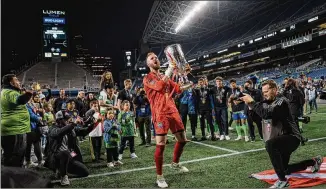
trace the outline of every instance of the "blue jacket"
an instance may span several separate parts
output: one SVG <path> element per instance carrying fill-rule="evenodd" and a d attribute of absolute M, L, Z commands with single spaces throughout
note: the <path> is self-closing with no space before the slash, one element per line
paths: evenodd
<path fill-rule="evenodd" d="M 40 116 L 34 112 L 33 107 L 27 103 L 26 105 L 30 116 L 31 129 L 32 131 L 36 131 L 37 127 L 38 129 L 37 123 L 39 122 L 39 118 Z"/>
<path fill-rule="evenodd" d="M 184 105 L 188 105 L 188 114 L 196 114 L 198 110 L 197 104 L 196 101 L 196 93 L 193 89 L 190 89 L 186 90 L 181 94 L 180 99 L 180 103 Z"/>
<path fill-rule="evenodd" d="M 111 135 L 112 134 L 114 130 L 120 131 L 121 129 L 120 124 L 114 119 L 115 120 L 110 120 L 106 119 L 104 122 L 104 135 L 103 135 L 105 143 L 110 143 Z M 113 126 L 116 125 L 116 127 Z"/>

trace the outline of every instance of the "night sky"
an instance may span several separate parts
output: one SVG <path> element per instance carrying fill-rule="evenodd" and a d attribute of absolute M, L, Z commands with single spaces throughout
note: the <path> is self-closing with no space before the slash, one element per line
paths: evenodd
<path fill-rule="evenodd" d="M 85 48 L 88 48 L 93 56 L 109 56 L 113 58 L 113 67 L 115 74 L 124 67 L 123 59 L 125 50 L 132 50 L 139 47 L 139 42 L 142 36 L 153 2 L 153 0 L 142 0 L 138 1 L 130 0 L 95 0 L 83 1 L 71 0 L 61 1 L 55 0 L 51 1 L 47 0 L 42 1 L 8 0 L 3 0 L 1 8 L 2 36 L 2 74 L 6 73 L 13 67 L 19 66 L 23 64 L 37 56 L 41 52 L 42 46 L 42 17 L 41 13 L 42 9 L 57 10 L 65 10 L 67 15 L 68 35 L 71 37 L 78 34 L 82 34 L 85 41 Z M 8 66 L 12 50 L 15 50 L 18 55 L 18 63 Z"/>

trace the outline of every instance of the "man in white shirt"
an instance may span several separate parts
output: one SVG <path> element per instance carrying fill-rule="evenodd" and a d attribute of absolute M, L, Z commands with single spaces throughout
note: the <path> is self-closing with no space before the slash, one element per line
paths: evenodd
<path fill-rule="evenodd" d="M 106 115 L 106 111 L 107 112 L 109 108 L 110 109 L 118 110 L 119 109 L 117 105 L 117 97 L 113 92 L 113 86 L 111 85 L 106 85 L 104 89 L 100 92 L 99 101 L 100 108 L 100 112 L 102 115 Z"/>

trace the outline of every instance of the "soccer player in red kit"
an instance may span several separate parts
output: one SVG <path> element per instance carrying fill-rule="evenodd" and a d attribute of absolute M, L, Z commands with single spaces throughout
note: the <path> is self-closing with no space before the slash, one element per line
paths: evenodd
<path fill-rule="evenodd" d="M 179 93 L 187 89 L 182 89 L 177 83 L 173 82 L 170 78 L 172 74 L 175 66 L 176 67 L 175 63 L 171 63 L 165 73 L 164 75 L 159 73 L 160 66 L 160 62 L 157 57 L 154 53 L 148 53 L 146 60 L 147 64 L 150 69 L 150 73 L 144 77 L 143 82 L 145 91 L 150 103 L 150 104 L 156 137 L 156 148 L 154 156 L 155 161 L 156 165 L 157 179 L 157 184 L 160 188 L 164 188 L 168 187 L 162 173 L 163 163 L 163 154 L 167 138 L 167 135 L 169 128 L 177 140 L 175 145 L 173 157 L 173 161 L 171 164 L 171 168 L 178 170 L 182 172 L 188 172 L 189 170 L 185 167 L 179 164 L 180 157 L 183 151 L 184 146 L 189 140 L 186 139 L 186 137 L 183 123 L 180 116 L 173 99 L 172 96 L 174 92 Z"/>

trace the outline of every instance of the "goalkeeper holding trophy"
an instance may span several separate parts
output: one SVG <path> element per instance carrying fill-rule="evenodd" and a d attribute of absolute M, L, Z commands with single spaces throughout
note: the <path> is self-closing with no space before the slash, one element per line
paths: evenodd
<path fill-rule="evenodd" d="M 173 154 L 173 160 L 170 167 L 181 172 L 188 172 L 189 170 L 185 167 L 180 165 L 179 161 L 185 145 L 188 140 L 186 138 L 184 127 L 180 116 L 172 97 L 173 93 L 180 93 L 184 90 L 186 90 L 192 86 L 192 83 L 186 81 L 185 77 L 191 70 L 184 57 L 180 44 L 175 44 L 166 47 L 165 52 L 169 62 L 169 66 L 165 72 L 165 74 L 160 74 L 160 62 L 155 54 L 151 52 L 147 54 L 146 62 L 150 70 L 149 74 L 143 78 L 143 84 L 150 104 L 154 126 L 156 134 L 156 148 L 154 156 L 156 165 L 157 179 L 157 185 L 161 188 L 166 188 L 168 186 L 163 176 L 162 170 L 163 166 L 163 154 L 167 138 L 167 135 L 169 128 L 174 135 L 177 141 L 176 142 Z M 175 70 L 185 79 L 185 85 L 181 86 L 171 80 L 171 76 Z"/>

